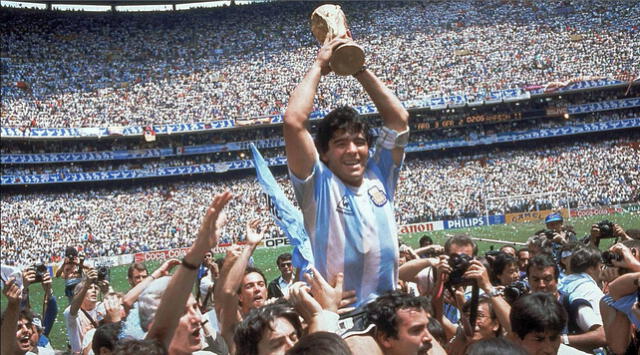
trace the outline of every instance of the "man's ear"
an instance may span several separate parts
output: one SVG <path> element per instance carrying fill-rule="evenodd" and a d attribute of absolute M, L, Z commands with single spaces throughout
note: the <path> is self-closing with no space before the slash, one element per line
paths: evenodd
<path fill-rule="evenodd" d="M 374 337 L 379 346 L 384 349 L 388 349 L 392 347 L 391 338 L 393 338 L 381 332 L 376 329 L 374 333 Z"/>

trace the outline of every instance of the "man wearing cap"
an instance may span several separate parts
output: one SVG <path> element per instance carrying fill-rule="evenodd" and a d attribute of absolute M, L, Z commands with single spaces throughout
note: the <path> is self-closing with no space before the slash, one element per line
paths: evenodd
<path fill-rule="evenodd" d="M 561 214 L 556 212 L 556 213 L 549 214 L 545 219 L 546 228 L 550 230 L 552 230 L 559 233 L 562 231 L 563 227 L 563 218 Z"/>

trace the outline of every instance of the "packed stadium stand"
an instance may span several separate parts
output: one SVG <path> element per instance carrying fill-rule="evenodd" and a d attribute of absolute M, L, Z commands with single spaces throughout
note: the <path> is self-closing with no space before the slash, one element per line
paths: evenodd
<path fill-rule="evenodd" d="M 268 160 L 290 199 L 294 200 L 286 174 L 281 124 L 288 97 L 319 48 L 308 27 L 308 16 L 318 2 L 279 2 L 242 6 L 161 13 L 111 14 L 4 9 L 0 15 L 2 82 L 1 118 L 2 128 L 2 259 L 12 264 L 57 260 L 67 245 L 81 245 L 90 257 L 187 246 L 213 193 L 228 188 L 237 195 L 228 211 L 244 211 L 251 205 L 251 213 L 234 215 L 223 237 L 226 242 L 241 240 L 246 220 L 256 214 L 269 223 L 270 235 L 281 235 L 269 216 L 253 171 L 249 143 L 254 142 Z M 411 139 L 396 199 L 398 224 L 508 213 L 539 208 L 603 206 L 639 201 L 640 91 L 637 58 L 640 48 L 637 1 L 534 1 L 344 2 L 354 39 L 366 49 L 368 67 L 385 81 L 410 111 Z M 351 104 L 374 122 L 379 121 L 375 108 L 352 78 L 329 75 L 321 83 L 311 124 L 337 105 Z M 562 197 L 492 200 L 488 198 L 546 193 L 564 191 Z"/>

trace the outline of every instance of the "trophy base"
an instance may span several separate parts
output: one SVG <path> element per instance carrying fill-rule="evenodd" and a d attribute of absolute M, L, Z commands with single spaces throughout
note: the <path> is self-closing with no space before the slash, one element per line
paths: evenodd
<path fill-rule="evenodd" d="M 338 75 L 345 76 L 352 75 L 362 68 L 365 61 L 365 57 L 363 49 L 359 46 L 354 44 L 345 44 L 335 49 L 330 61 L 331 69 Z"/>

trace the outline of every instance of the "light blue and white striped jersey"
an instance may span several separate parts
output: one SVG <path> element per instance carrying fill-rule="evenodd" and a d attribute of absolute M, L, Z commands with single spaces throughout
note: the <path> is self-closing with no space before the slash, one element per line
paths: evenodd
<path fill-rule="evenodd" d="M 356 290 L 357 301 L 353 306 L 358 307 L 371 301 L 384 292 L 397 289 L 398 271 L 398 252 L 397 229 L 394 215 L 393 200 L 400 169 L 393 161 L 391 151 L 378 147 L 375 152 L 368 161 L 362 185 L 358 187 L 346 186 L 329 168 L 316 157 L 312 174 L 305 180 L 298 179 L 290 171 L 290 176 L 298 203 L 303 213 L 305 227 L 310 239 L 316 268 L 330 283 L 338 272 L 344 272 L 344 290 Z"/>

